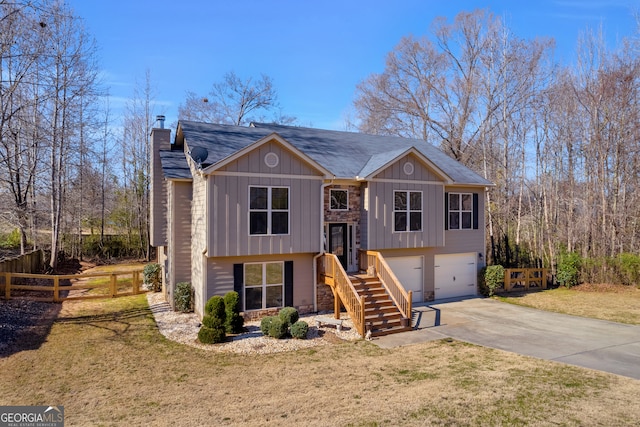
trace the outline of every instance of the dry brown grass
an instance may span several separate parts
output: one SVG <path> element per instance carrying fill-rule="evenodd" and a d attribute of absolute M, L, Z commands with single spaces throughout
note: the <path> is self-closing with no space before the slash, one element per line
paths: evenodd
<path fill-rule="evenodd" d="M 640 324 L 640 289 L 631 286 L 604 284 L 595 285 L 591 284 L 585 284 L 568 289 L 563 287 L 550 290 L 497 297 L 503 301 L 544 310 L 580 316 L 631 324 Z"/>
<path fill-rule="evenodd" d="M 289 353 L 257 356 L 244 356 L 203 351 L 168 341 L 158 332 L 144 295 L 114 299 L 66 302 L 46 341 L 36 350 L 17 352 L 0 360 L 0 405 L 60 404 L 65 406 L 66 425 L 303 425 L 307 426 L 450 425 L 634 425 L 640 417 L 640 381 L 479 347 L 451 340 L 444 340 L 390 350 L 381 349 L 369 342 L 342 343 Z"/>

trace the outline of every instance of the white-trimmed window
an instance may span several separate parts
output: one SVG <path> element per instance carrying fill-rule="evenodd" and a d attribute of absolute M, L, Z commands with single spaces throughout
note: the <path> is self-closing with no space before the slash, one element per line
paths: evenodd
<path fill-rule="evenodd" d="M 245 263 L 243 275 L 244 279 L 244 310 L 259 310 L 263 309 L 283 307 L 284 295 L 284 262 L 265 262 L 263 263 Z"/>
<path fill-rule="evenodd" d="M 330 189 L 330 210 L 337 211 L 349 211 L 348 196 L 348 190 L 342 189 Z"/>
<path fill-rule="evenodd" d="M 394 232 L 421 231 L 422 229 L 422 191 L 394 191 Z"/>
<path fill-rule="evenodd" d="M 473 193 L 448 193 L 448 228 L 452 230 L 461 229 L 473 229 Z"/>
<path fill-rule="evenodd" d="M 289 234 L 289 187 L 275 187 L 249 186 L 249 235 L 276 235 Z"/>

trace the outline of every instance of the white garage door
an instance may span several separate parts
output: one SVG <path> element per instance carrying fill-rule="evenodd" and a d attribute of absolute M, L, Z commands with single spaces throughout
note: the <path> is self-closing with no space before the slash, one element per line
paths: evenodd
<path fill-rule="evenodd" d="M 435 291 L 435 299 L 440 299 L 460 297 L 465 296 L 476 295 L 476 287 L 477 276 L 476 257 L 475 253 L 464 253 L 459 254 L 435 255 L 434 261 L 435 269 L 434 273 Z"/>
<path fill-rule="evenodd" d="M 407 291 L 411 290 L 413 293 L 412 302 L 423 302 L 423 256 L 413 256 L 411 257 L 397 257 L 385 258 L 385 259 L 395 275 Z"/>

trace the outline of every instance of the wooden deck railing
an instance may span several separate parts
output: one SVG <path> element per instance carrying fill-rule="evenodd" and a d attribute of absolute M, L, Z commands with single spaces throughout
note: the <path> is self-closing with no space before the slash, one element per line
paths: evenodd
<path fill-rule="evenodd" d="M 70 275 L 55 275 L 14 273 L 8 272 L 0 274 L 4 282 L 0 284 L 5 300 L 11 299 L 11 290 L 18 290 L 48 292 L 52 292 L 52 297 L 44 297 L 28 296 L 32 300 L 58 302 L 66 300 L 83 299 L 90 299 L 133 295 L 145 292 L 141 287 L 142 282 L 141 277 L 143 270 L 120 271 L 111 273 L 90 273 Z M 13 283 L 15 279 L 30 279 L 40 281 L 52 281 L 52 285 L 31 284 L 17 283 Z M 60 296 L 65 292 L 74 290 L 90 290 L 85 294 Z M 106 281 L 96 281 L 95 278 L 108 277 Z"/>
<path fill-rule="evenodd" d="M 511 268 L 509 269 L 505 269 L 504 284 L 504 288 L 505 292 L 535 289 L 547 289 L 547 269 L 541 268 Z"/>
<path fill-rule="evenodd" d="M 340 310 L 339 309 L 340 300 L 350 315 L 355 328 L 361 336 L 365 337 L 365 311 L 364 300 L 360 297 L 335 254 L 324 254 L 318 258 L 318 272 L 320 281 L 330 286 L 334 292 L 334 297 L 336 306 L 335 315 L 338 319 Z"/>
<path fill-rule="evenodd" d="M 404 317 L 408 319 L 412 319 L 412 291 L 406 291 L 389 266 L 380 252 L 373 251 L 359 250 L 359 268 L 364 271 L 368 271 L 371 266 L 375 269 L 375 273 Z"/>

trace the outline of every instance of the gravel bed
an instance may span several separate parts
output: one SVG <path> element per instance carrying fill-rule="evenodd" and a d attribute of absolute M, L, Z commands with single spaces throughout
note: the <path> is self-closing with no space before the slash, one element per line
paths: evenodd
<path fill-rule="evenodd" d="M 241 354 L 265 354 L 292 351 L 338 342 L 345 340 L 351 341 L 361 339 L 349 318 L 343 312 L 343 326 L 339 333 L 333 325 L 317 327 L 315 320 L 316 315 L 303 315 L 299 318 L 310 326 L 307 339 L 276 339 L 264 336 L 260 330 L 260 321 L 245 322 L 246 333 L 227 337 L 227 342 L 216 344 L 202 344 L 196 339 L 200 326 L 200 321 L 194 313 L 184 313 L 174 312 L 166 301 L 162 293 L 154 292 L 148 292 L 147 298 L 158 328 L 162 335 L 173 341 L 210 351 L 225 352 Z"/>
<path fill-rule="evenodd" d="M 45 341 L 47 335 L 61 308 L 61 304 L 57 303 L 35 301 L 19 298 L 13 298 L 8 301 L 0 300 L 0 356 L 5 356 L 15 352 L 37 348 Z"/>

